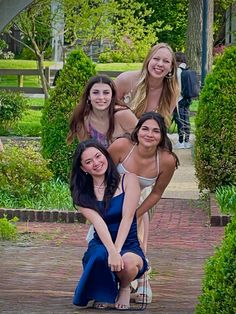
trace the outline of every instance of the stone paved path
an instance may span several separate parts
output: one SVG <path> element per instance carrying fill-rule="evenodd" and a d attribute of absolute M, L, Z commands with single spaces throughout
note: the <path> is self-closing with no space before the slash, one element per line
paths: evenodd
<path fill-rule="evenodd" d="M 20 222 L 17 227 L 22 234 L 21 240 L 14 243 L 0 242 L 0 313 L 10 314 L 21 313 L 91 313 L 98 312 L 93 309 L 82 310 L 72 305 L 73 291 L 81 273 L 81 258 L 86 248 L 85 236 L 89 225 L 75 224 L 49 223 L 27 223 Z M 154 295 L 153 302 L 142 313 L 182 314 L 193 314 L 200 290 L 203 271 L 203 265 L 206 258 L 213 254 L 215 246 L 219 244 L 223 236 L 224 227 L 209 227 L 209 222 L 204 203 L 198 200 L 174 199 L 161 199 L 151 224 L 148 256 L 151 262 L 153 273 L 151 281 Z M 136 305 L 132 304 L 132 313 L 138 313 Z M 102 313 L 118 313 L 112 309 L 111 311 L 98 311 Z"/>

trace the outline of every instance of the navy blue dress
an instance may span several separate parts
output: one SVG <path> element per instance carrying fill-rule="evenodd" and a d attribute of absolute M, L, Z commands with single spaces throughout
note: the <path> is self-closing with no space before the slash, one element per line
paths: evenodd
<path fill-rule="evenodd" d="M 95 229 L 94 238 L 89 243 L 87 251 L 86 251 L 82 260 L 84 270 L 80 280 L 76 288 L 73 301 L 73 304 L 80 306 L 86 306 L 90 300 L 107 303 L 114 304 L 118 294 L 118 279 L 113 271 L 112 272 L 108 266 L 108 253 L 105 246 L 104 246 Z M 106 211 L 103 218 L 107 225 L 113 241 L 115 242 L 122 216 L 122 208 L 125 194 L 124 191 L 122 193 L 114 197 L 111 201 L 110 207 Z M 121 251 L 121 255 L 127 252 L 132 252 L 140 256 L 143 260 L 143 267 L 138 273 L 136 278 L 138 278 L 144 274 L 148 267 L 145 257 L 140 245 L 137 235 L 137 226 L 136 217 L 134 217 L 129 233 Z M 97 203 L 102 204 L 102 201 Z"/>

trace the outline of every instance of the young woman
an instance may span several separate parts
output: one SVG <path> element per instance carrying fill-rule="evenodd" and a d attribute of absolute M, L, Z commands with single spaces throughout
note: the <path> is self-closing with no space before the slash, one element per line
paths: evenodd
<path fill-rule="evenodd" d="M 130 71 L 122 73 L 114 80 L 117 87 L 118 94 L 118 98 L 124 100 L 134 112 L 138 118 L 145 112 L 154 111 L 160 113 L 165 119 L 167 125 L 169 125 L 171 120 L 171 115 L 177 103 L 179 92 L 177 76 L 177 68 L 174 53 L 170 46 L 164 43 L 159 43 L 151 48 L 143 63 L 141 71 Z"/>
<path fill-rule="evenodd" d="M 93 138 L 97 140 L 107 148 L 112 141 L 126 132 L 131 132 L 137 123 L 137 118 L 128 107 L 117 100 L 117 94 L 115 86 L 113 82 L 109 77 L 103 75 L 99 75 L 91 78 L 85 88 L 81 98 L 78 104 L 73 111 L 70 123 L 67 141 L 70 144 L 76 137 L 80 142 L 89 138 Z"/>
<path fill-rule="evenodd" d="M 177 156 L 172 151 L 172 144 L 168 137 L 164 119 L 160 114 L 153 112 L 147 112 L 142 115 L 134 130 L 131 134 L 130 138 L 120 138 L 111 144 L 108 150 L 114 162 L 117 166 L 118 171 L 122 174 L 127 173 L 135 173 L 138 177 L 141 190 L 147 191 L 146 195 L 142 193 L 143 197 L 137 209 L 137 216 L 144 219 L 140 220 L 139 233 L 146 254 L 148 237 L 149 221 L 150 210 L 155 206 L 160 199 L 165 189 L 169 183 L 179 163 Z M 137 303 L 142 302 L 144 293 L 147 303 L 151 303 L 152 299 L 152 293 L 149 283 L 139 279 L 138 284 L 138 288 L 135 299 Z"/>
<path fill-rule="evenodd" d="M 110 304 L 115 304 L 116 309 L 121 310 L 128 309 L 130 300 L 130 282 L 135 278 L 142 276 L 147 269 L 147 263 L 143 252 L 140 246 L 137 234 L 137 227 L 135 214 L 140 194 L 140 190 L 136 174 L 127 174 L 120 176 L 110 156 L 103 146 L 96 141 L 92 140 L 87 140 L 79 144 L 75 153 L 72 169 L 71 180 L 71 192 L 74 205 L 79 206 L 82 213 L 94 226 L 95 232 L 93 239 L 88 243 L 88 248 L 83 257 L 83 266 L 84 270 L 75 292 L 73 303 L 80 306 L 86 306 L 90 300 L 95 300 L 94 308 L 104 309 Z"/>

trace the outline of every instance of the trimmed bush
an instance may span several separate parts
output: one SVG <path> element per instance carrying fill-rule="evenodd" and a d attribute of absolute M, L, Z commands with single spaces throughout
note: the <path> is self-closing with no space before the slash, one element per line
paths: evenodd
<path fill-rule="evenodd" d="M 27 97 L 25 97 L 19 93 L 7 91 L 0 91 L 0 125 L 2 128 L 6 128 L 10 126 L 17 121 L 21 119 L 28 106 L 28 102 L 26 98 Z"/>
<path fill-rule="evenodd" d="M 68 180 L 68 176 L 70 172 L 71 162 L 72 155 L 76 146 L 74 145 L 67 146 L 66 139 L 69 129 L 69 122 L 72 110 L 78 101 L 84 87 L 90 77 L 96 74 L 95 67 L 90 58 L 86 56 L 82 50 L 75 50 L 69 54 L 67 61 L 56 81 L 56 87 L 50 93 L 50 98 L 45 104 L 42 115 L 42 138 L 43 156 L 50 161 L 50 166 L 56 178 L 59 178 L 63 180 Z"/>
<path fill-rule="evenodd" d="M 225 185 L 236 184 L 236 95 L 235 91 L 236 81 L 236 46 L 225 49 L 224 54 L 217 59 L 214 69 L 206 78 L 204 87 L 201 92 L 200 97 L 197 115 L 195 121 L 196 125 L 195 160 L 196 175 L 199 181 L 199 186 L 200 190 L 208 189 L 213 193 L 218 186 Z"/>
<path fill-rule="evenodd" d="M 14 240 L 17 238 L 18 232 L 17 234 L 17 229 L 15 224 L 18 220 L 17 216 L 12 219 L 8 220 L 5 214 L 3 218 L 0 218 L 0 240 Z"/>
<path fill-rule="evenodd" d="M 220 248 L 217 249 L 213 257 L 208 260 L 205 266 L 205 276 L 203 282 L 202 294 L 199 298 L 199 304 L 197 305 L 195 313 L 198 314 L 234 314 L 236 310 L 236 237 L 236 216 L 225 229 L 225 236 Z"/>
<path fill-rule="evenodd" d="M 48 163 L 41 155 L 32 144 L 28 144 L 26 147 L 22 147 L 15 145 L 11 144 L 4 144 L 4 152 L 0 153 L 0 193 L 6 192 L 15 197 L 31 196 L 35 195 L 40 192 L 41 183 L 47 181 L 52 177 L 52 173 L 47 167 Z"/>

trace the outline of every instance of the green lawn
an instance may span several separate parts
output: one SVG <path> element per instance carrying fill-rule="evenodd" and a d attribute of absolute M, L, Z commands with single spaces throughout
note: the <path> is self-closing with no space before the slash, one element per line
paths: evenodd
<path fill-rule="evenodd" d="M 142 65 L 141 63 L 109 63 L 105 64 L 97 63 L 96 66 L 97 71 L 123 71 L 140 69 Z M 37 69 L 37 65 L 36 61 L 32 60 L 0 60 L 0 68 L 3 69 L 9 68 L 10 69 L 14 68 L 17 69 Z M 0 76 L 0 86 L 18 86 L 17 76 Z M 40 87 L 41 85 L 40 78 L 37 76 L 25 76 L 24 79 L 24 86 L 27 87 Z M 51 61 L 45 61 L 45 66 L 51 66 L 55 63 Z"/>
<path fill-rule="evenodd" d="M 41 136 L 41 121 L 40 121 L 42 114 L 41 110 L 33 110 L 29 109 L 31 110 L 27 110 L 23 117 L 20 121 L 16 123 L 8 129 L 6 130 L 1 130 L 0 128 L 0 135 L 9 136 L 28 136 L 37 137 Z"/>
<path fill-rule="evenodd" d="M 33 110 L 33 107 L 42 107 L 44 106 L 44 102 L 45 102 L 44 98 L 30 98 L 29 96 L 28 100 L 29 106 L 32 107 Z"/>
<path fill-rule="evenodd" d="M 97 63 L 96 66 L 96 70 L 99 71 L 121 71 L 136 70 L 141 69 L 142 64 L 140 63 L 107 63 L 101 64 L 103 63 Z"/>
<path fill-rule="evenodd" d="M 0 68 L 3 69 L 37 69 L 37 62 L 33 60 L 14 60 L 16 59 L 10 60 L 4 60 L 0 59 Z M 12 76 L 0 76 L 0 86 L 11 86 L 13 87 L 18 86 L 17 76 L 15 75 L 16 76 L 10 75 Z M 27 87 L 40 87 L 41 85 L 40 78 L 37 76 L 24 76 L 24 86 Z M 45 61 L 45 65 L 46 67 L 54 64 L 52 63 L 54 62 L 49 61 Z"/>
<path fill-rule="evenodd" d="M 6 68 L 15 69 L 37 69 L 37 62 L 34 60 L 17 60 L 13 59 L 7 60 L 0 59 L 0 68 L 3 69 L 8 69 Z M 45 61 L 45 66 L 49 66 L 55 63 L 51 61 Z"/>

